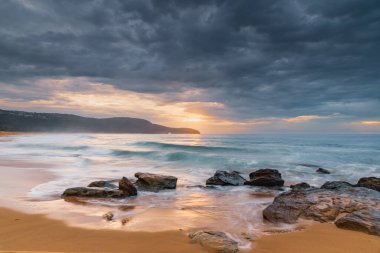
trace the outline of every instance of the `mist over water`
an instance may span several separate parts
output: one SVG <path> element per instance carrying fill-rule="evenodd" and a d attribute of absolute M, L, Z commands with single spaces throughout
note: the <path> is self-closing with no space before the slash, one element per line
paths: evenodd
<path fill-rule="evenodd" d="M 112 210 L 117 218 L 128 217 L 131 221 L 121 229 L 135 231 L 140 230 L 157 231 L 161 230 L 207 228 L 222 230 L 239 239 L 242 247 L 250 244 L 240 237 L 242 233 L 257 234 L 268 229 L 268 225 L 264 225 L 261 212 L 273 199 L 276 192 L 256 187 L 217 187 L 213 190 L 200 187 L 217 169 L 240 171 L 245 179 L 254 170 L 267 167 L 277 169 L 281 172 L 286 185 L 303 182 L 318 186 L 329 180 L 343 180 L 354 183 L 362 176 L 380 176 L 380 135 L 140 135 L 118 134 L 40 134 L 33 135 L 5 137 L 10 141 L 0 142 L 0 158 L 24 161 L 34 161 L 52 164 L 47 169 L 56 175 L 56 179 L 36 186 L 28 191 L 28 197 L 33 200 L 33 206 L 39 208 L 43 212 L 54 213 L 70 222 L 75 220 L 76 225 L 121 228 L 119 223 L 106 223 L 99 218 L 106 210 Z M 147 172 L 172 175 L 178 177 L 178 186 L 176 190 L 169 190 L 156 193 L 140 191 L 137 197 L 118 200 L 90 200 L 88 205 L 80 205 L 62 201 L 59 196 L 66 188 L 86 185 L 95 180 L 120 179 L 123 175 L 133 180 L 135 172 Z M 315 172 L 317 167 L 322 167 L 331 171 L 331 175 L 322 175 Z M 313 165 L 304 166 L 299 164 Z"/>

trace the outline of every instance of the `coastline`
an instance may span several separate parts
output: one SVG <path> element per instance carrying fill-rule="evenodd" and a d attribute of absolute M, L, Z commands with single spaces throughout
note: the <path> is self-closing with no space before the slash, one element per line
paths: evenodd
<path fill-rule="evenodd" d="M 208 251 L 197 244 L 190 244 L 185 232 L 179 231 L 157 232 L 152 233 L 146 232 L 128 232 L 122 231 L 86 229 L 66 226 L 63 221 L 52 220 L 38 214 L 27 214 L 1 207 L 0 212 L 0 252 L 76 252 L 80 253 L 91 252 L 107 252 L 111 253 L 122 252 L 135 252 L 148 253 L 152 252 L 163 253 L 196 252 L 203 253 Z M 352 231 L 338 229 L 332 224 L 313 223 L 310 227 L 302 231 L 298 231 L 269 235 L 258 239 L 251 250 L 247 251 L 242 250 L 239 252 L 264 253 L 315 253 L 319 252 L 330 253 L 352 253 L 357 252 L 376 253 L 380 252 L 380 241 L 378 237 Z"/>
<path fill-rule="evenodd" d="M 51 164 L 35 161 L 3 159 L 0 164 L 0 252 L 76 252 L 80 253 L 91 252 L 161 252 L 165 253 L 186 252 L 209 252 L 197 244 L 190 244 L 186 232 L 179 230 L 160 232 L 132 232 L 119 230 L 78 228 L 70 226 L 63 221 L 49 218 L 48 216 L 40 214 L 30 214 L 28 208 L 18 205 L 15 200 L 26 197 L 25 193 L 31 188 L 38 184 L 54 179 L 54 175 L 46 170 Z M 378 237 L 373 236 L 358 232 L 344 230 L 336 228 L 334 224 L 322 224 L 314 222 L 302 231 L 272 234 L 263 236 L 254 241 L 252 249 L 248 250 L 240 250 L 240 252 L 267 253 L 318 253 L 322 252 L 329 253 L 352 253 L 357 252 L 376 253 L 380 252 L 380 241 Z"/>

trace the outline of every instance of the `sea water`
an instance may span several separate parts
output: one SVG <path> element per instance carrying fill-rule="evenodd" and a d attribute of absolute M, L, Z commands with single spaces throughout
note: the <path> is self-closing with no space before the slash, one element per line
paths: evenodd
<path fill-rule="evenodd" d="M 206 180 L 218 170 L 239 171 L 243 177 L 248 178 L 249 173 L 261 168 L 271 168 L 279 170 L 287 186 L 304 181 L 317 188 L 326 181 L 343 180 L 355 184 L 360 177 L 371 176 L 380 176 L 380 135 L 360 134 L 322 135 L 158 135 L 123 134 L 35 134 L 7 137 L 8 141 L 0 142 L 0 159 L 43 162 L 52 165 L 45 168 L 56 176 L 53 180 L 34 186 L 27 194 L 31 206 L 43 213 L 63 219 L 74 225 L 123 229 L 133 231 L 158 231 L 178 229 L 190 230 L 204 228 L 223 231 L 238 240 L 243 247 L 249 246 L 246 237 L 253 237 L 277 227 L 263 222 L 262 210 L 272 202 L 278 191 L 249 186 L 204 188 Z M 157 193 L 140 191 L 137 197 L 122 199 L 107 199 L 89 200 L 84 203 L 63 201 L 60 196 L 66 188 L 88 185 L 93 180 L 115 180 L 125 176 L 133 180 L 135 172 L 146 172 L 176 176 L 178 180 L 177 189 L 161 191 Z M 118 222 L 106 222 L 101 219 L 101 215 L 108 210 L 114 212 L 116 221 L 126 217 L 129 221 L 123 226 Z M 320 167 L 328 169 L 332 174 L 318 174 L 315 170 Z"/>

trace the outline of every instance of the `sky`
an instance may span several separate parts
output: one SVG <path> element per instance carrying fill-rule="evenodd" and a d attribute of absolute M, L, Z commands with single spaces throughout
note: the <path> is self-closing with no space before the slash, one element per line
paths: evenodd
<path fill-rule="evenodd" d="M 176 127 L 193 127 L 204 133 L 258 133 L 262 132 L 299 133 L 323 133 L 380 132 L 380 0 L 237 0 L 231 1 L 213 0 L 164 0 L 99 0 L 91 1 L 63 0 L 0 0 L 0 109 L 70 113 L 94 117 L 111 117 L 122 116 L 144 118 L 156 123 Z"/>

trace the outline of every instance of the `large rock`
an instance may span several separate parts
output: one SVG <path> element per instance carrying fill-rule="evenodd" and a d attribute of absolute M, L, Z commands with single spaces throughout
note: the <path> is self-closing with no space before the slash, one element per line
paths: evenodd
<path fill-rule="evenodd" d="M 190 239 L 191 243 L 198 243 L 205 248 L 213 251 L 219 253 L 235 253 L 239 251 L 237 242 L 229 238 L 225 233 L 216 231 L 200 231 L 193 233 L 189 234 Z"/>
<path fill-rule="evenodd" d="M 121 198 L 126 197 L 125 193 L 123 191 L 115 189 L 101 188 L 81 187 L 73 187 L 75 188 L 70 188 L 66 189 L 62 195 L 63 198 L 68 197 L 80 197 L 99 198 Z"/>
<path fill-rule="evenodd" d="M 245 185 L 243 184 L 247 181 L 242 177 L 240 176 L 238 172 L 232 171 L 234 172 L 230 172 L 218 170 L 218 171 L 215 172 L 214 176 L 208 179 L 207 178 L 206 185 L 212 185 L 231 186 L 238 186 Z"/>
<path fill-rule="evenodd" d="M 119 182 L 119 190 L 120 190 L 127 196 L 133 196 L 137 195 L 137 190 L 135 186 L 125 177 L 123 177 Z"/>
<path fill-rule="evenodd" d="M 356 186 L 363 187 L 364 187 L 375 190 L 380 192 L 380 178 L 372 177 L 364 177 L 366 178 L 361 178 L 358 182 Z"/>
<path fill-rule="evenodd" d="M 343 181 L 326 181 L 321 187 L 321 189 L 335 190 L 339 189 L 350 188 L 355 186 L 347 182 Z"/>
<path fill-rule="evenodd" d="M 109 188 L 115 188 L 113 189 L 117 188 L 117 186 L 113 184 L 109 181 L 99 180 L 100 181 L 95 181 L 90 183 L 87 187 L 93 187 L 106 188 L 104 187 Z"/>
<path fill-rule="evenodd" d="M 298 218 L 302 218 L 311 219 L 322 222 L 334 221 L 339 216 L 344 214 L 373 209 L 376 210 L 380 210 L 380 193 L 373 190 L 361 187 L 347 187 L 343 188 L 338 188 L 334 190 L 328 189 L 321 189 L 313 188 L 302 190 L 295 190 L 283 193 L 277 196 L 271 205 L 264 209 L 263 216 L 265 220 L 275 223 L 293 223 L 297 222 Z M 367 212 L 368 217 L 367 221 L 374 221 L 379 218 L 375 212 Z"/>
<path fill-rule="evenodd" d="M 337 220 L 335 223 L 337 227 L 344 229 L 359 231 L 374 235 L 380 236 L 380 210 L 366 209 L 367 210 L 362 210 L 351 213 Z"/>
<path fill-rule="evenodd" d="M 174 189 L 176 188 L 177 178 L 172 176 L 163 175 L 148 173 L 140 173 L 140 172 L 135 174 L 135 175 L 138 179 L 136 182 L 137 187 L 142 190 L 158 192 L 158 191 L 166 189 Z"/>
<path fill-rule="evenodd" d="M 255 186 L 264 186 L 269 187 L 280 186 L 280 187 L 284 185 L 284 181 L 281 176 L 281 175 L 278 170 L 270 169 L 261 169 L 256 171 L 249 174 L 250 180 L 245 183 L 245 184 Z"/>

